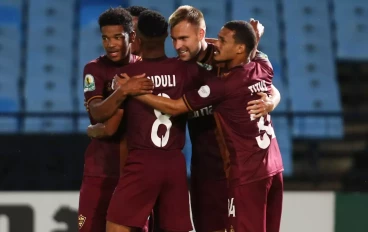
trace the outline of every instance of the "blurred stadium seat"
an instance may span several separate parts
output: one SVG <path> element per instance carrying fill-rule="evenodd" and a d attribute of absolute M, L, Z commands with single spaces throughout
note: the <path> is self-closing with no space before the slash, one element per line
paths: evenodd
<path fill-rule="evenodd" d="M 225 24 L 226 20 L 226 0 L 212 0 L 209 4 L 209 2 L 193 0 L 184 0 L 183 3 L 184 4 L 193 6 L 201 10 L 205 18 L 206 24 L 206 37 L 215 38 L 217 38 L 217 35 L 223 25 Z"/>
<path fill-rule="evenodd" d="M 368 1 L 364 0 L 353 0 L 349 1 L 343 0 L 334 0 L 334 18 L 336 27 L 337 45 L 337 56 L 339 59 L 364 60 L 368 60 Z"/>
<path fill-rule="evenodd" d="M 341 106 L 339 90 L 337 82 L 332 50 L 330 20 L 328 16 L 328 0 L 302 0 L 298 1 L 288 0 L 283 0 L 285 28 L 286 32 L 286 57 L 288 64 L 287 69 L 291 107 L 294 112 L 341 112 Z M 294 137 L 313 138 L 340 138 L 343 134 L 343 128 L 342 119 L 338 117 L 304 117 L 294 117 L 293 131 Z"/>
<path fill-rule="evenodd" d="M 72 74 L 73 41 L 74 35 L 74 11 L 76 4 L 76 0 L 58 0 L 52 1 L 30 0 L 28 11 L 29 16 L 28 20 L 27 45 L 28 49 L 27 58 L 27 65 L 25 85 L 26 110 L 29 112 L 71 112 L 73 109 L 72 92 L 72 86 L 71 82 Z M 61 130 L 53 122 L 60 122 L 60 126 L 64 122 L 59 119 L 53 119 L 46 123 L 44 119 L 38 119 L 30 118 L 26 120 L 25 129 L 26 132 L 39 130 L 42 131 L 51 131 L 54 129 L 61 132 L 69 127 L 61 126 L 65 129 Z"/>
<path fill-rule="evenodd" d="M 19 83 L 20 75 L 21 53 L 21 24 L 22 20 L 21 15 L 21 6 L 20 1 L 1 1 L 0 4 L 0 72 L 1 76 L 0 81 L 0 111 L 5 112 L 15 112 L 20 110 Z M 6 128 L 10 129 L 14 127 L 4 127 L 2 130 Z"/>
<path fill-rule="evenodd" d="M 73 123 L 72 119 L 68 118 L 41 118 L 27 117 L 25 121 L 24 132 L 27 133 L 69 133 L 74 130 L 73 129 Z"/>
<path fill-rule="evenodd" d="M 260 21 L 265 27 L 265 32 L 261 40 L 260 47 L 259 49 L 267 54 L 272 62 L 281 65 L 280 44 L 280 36 L 278 18 L 278 14 L 276 6 L 276 1 L 260 0 L 233 0 L 233 7 L 231 19 L 242 20 L 249 21 L 250 17 Z"/>

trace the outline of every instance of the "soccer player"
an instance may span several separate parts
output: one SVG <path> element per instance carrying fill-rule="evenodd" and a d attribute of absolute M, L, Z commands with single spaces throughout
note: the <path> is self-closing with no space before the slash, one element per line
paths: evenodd
<path fill-rule="evenodd" d="M 222 231 L 225 229 L 228 210 L 227 198 L 227 184 L 220 152 L 220 148 L 217 142 L 218 131 L 216 127 L 216 123 L 212 113 L 213 107 L 210 105 L 202 109 L 192 112 L 188 124 L 192 145 L 191 176 L 191 202 L 194 226 L 197 231 L 204 232 Z M 191 6 L 185 5 L 178 8 L 169 18 L 169 22 L 171 29 L 171 37 L 179 58 L 185 61 L 197 61 L 204 65 L 209 71 L 219 75 L 221 70 L 213 59 L 215 48 L 214 44 L 205 42 L 206 26 L 204 16 L 200 10 Z M 261 104 L 256 105 L 254 101 L 248 110 L 252 110 L 252 113 L 261 115 L 270 112 L 276 107 L 280 100 L 280 95 L 277 89 L 273 88 L 273 97 L 271 101 L 267 98 L 263 98 L 264 101 L 260 101 Z M 259 31 L 261 37 L 263 32 L 262 27 Z M 266 105 L 261 103 L 270 103 Z"/>
<path fill-rule="evenodd" d="M 185 141 L 185 133 L 186 115 L 172 118 L 157 111 L 133 98 L 124 102 L 124 117 L 129 154 L 120 180 L 111 200 L 107 217 L 107 232 L 120 232 L 131 231 L 135 228 L 139 228 L 143 226 L 154 205 L 158 199 L 160 226 L 166 231 L 190 231 L 192 227 L 190 218 L 189 199 L 187 184 L 185 159 L 181 151 Z M 156 12 L 147 10 L 140 14 L 137 27 L 137 36 L 141 50 L 142 61 L 125 67 L 121 71 L 133 76 L 143 72 L 154 84 L 154 94 L 170 98 L 177 98 L 194 86 L 198 86 L 199 76 L 205 77 L 208 73 L 195 63 L 182 62 L 176 58 L 167 58 L 165 54 L 164 43 L 167 36 L 168 23 L 163 16 Z"/>
<path fill-rule="evenodd" d="M 138 57 L 130 54 L 129 45 L 134 40 L 135 36 L 132 26 L 132 18 L 128 12 L 122 8 L 111 8 L 101 14 L 98 20 L 102 37 L 102 44 L 107 54 L 88 63 L 84 69 L 84 91 L 85 99 L 91 123 L 103 122 L 107 120 L 116 120 L 120 121 L 123 112 L 120 108 L 120 104 L 125 98 L 127 93 L 148 93 L 152 88 L 152 82 L 148 81 L 144 78 L 131 80 L 129 86 L 125 85 L 113 91 L 111 89 L 111 82 L 114 76 L 120 73 L 120 68 L 125 65 L 137 61 Z M 120 173 L 119 154 L 120 132 L 115 129 L 107 131 L 111 137 L 107 139 L 92 139 L 85 153 L 85 163 L 82 183 L 80 191 L 78 224 L 80 232 L 104 232 L 106 227 L 106 216 L 107 210 L 111 197 L 119 178 Z M 143 86 L 148 91 L 141 91 Z M 135 89 L 139 90 L 131 92 Z"/>
<path fill-rule="evenodd" d="M 131 7 L 127 7 L 126 9 L 131 15 L 133 19 L 133 26 L 135 32 L 137 28 L 137 26 L 138 18 L 141 13 L 146 10 L 148 10 L 149 9 L 141 6 L 129 6 Z M 140 51 L 139 47 L 138 40 L 136 40 L 131 43 L 131 53 L 136 55 L 140 55 Z"/>
<path fill-rule="evenodd" d="M 225 172 L 228 179 L 229 186 L 228 213 L 229 221 L 227 231 L 268 232 L 278 232 L 280 227 L 283 192 L 283 181 L 282 176 L 283 166 L 280 152 L 269 115 L 256 118 L 243 110 L 246 104 L 256 98 L 256 93 L 263 92 L 269 94 L 271 87 L 273 75 L 273 69 L 266 55 L 257 52 L 255 59 L 251 60 L 251 55 L 257 43 L 256 35 L 251 25 L 244 21 L 230 21 L 223 26 L 218 35 L 214 59 L 220 62 L 224 62 L 228 71 L 219 78 L 210 80 L 198 90 L 194 90 L 187 93 L 181 98 L 174 100 L 152 95 L 143 95 L 136 98 L 169 115 L 178 115 L 185 112 L 197 110 L 212 104 L 219 134 L 218 138 L 224 161 Z"/>

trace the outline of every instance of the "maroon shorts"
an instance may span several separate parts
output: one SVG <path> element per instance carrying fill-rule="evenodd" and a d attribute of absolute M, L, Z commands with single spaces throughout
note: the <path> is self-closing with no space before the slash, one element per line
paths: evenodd
<path fill-rule="evenodd" d="M 194 226 L 196 231 L 203 232 L 209 232 L 223 230 L 226 228 L 228 216 L 228 206 L 227 202 L 228 196 L 227 179 L 219 180 L 202 180 L 198 178 L 192 177 L 191 182 L 191 203 L 193 220 Z"/>
<path fill-rule="evenodd" d="M 136 150 L 129 153 L 124 169 L 123 174 L 113 195 L 108 211 L 107 220 L 120 225 L 142 228 L 154 206 L 155 202 L 158 202 L 159 216 L 159 223 L 162 229 L 178 231 L 190 231 L 192 228 L 190 217 L 189 198 L 186 175 L 186 166 L 185 159 L 181 151 L 145 150 Z"/>
<path fill-rule="evenodd" d="M 283 180 L 282 173 L 279 173 L 274 176 L 247 184 L 234 187 L 230 187 L 229 191 L 228 210 L 229 222 L 228 231 L 261 232 L 279 232 L 280 228 L 283 196 Z"/>
<path fill-rule="evenodd" d="M 118 177 L 115 178 L 97 177 L 84 176 L 83 179 L 80 191 L 79 205 L 78 214 L 78 223 L 80 232 L 105 232 L 106 228 L 106 216 L 108 207 L 112 196 L 119 179 Z"/>

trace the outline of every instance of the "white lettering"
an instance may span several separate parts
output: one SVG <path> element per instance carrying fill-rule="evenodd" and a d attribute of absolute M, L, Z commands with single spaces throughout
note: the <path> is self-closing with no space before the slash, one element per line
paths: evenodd
<path fill-rule="evenodd" d="M 152 81 L 154 84 L 155 88 L 162 87 L 175 87 L 176 85 L 176 79 L 175 75 L 156 75 L 152 76 L 147 76 L 148 79 L 152 80 Z"/>
<path fill-rule="evenodd" d="M 268 91 L 266 83 L 263 79 L 261 82 L 257 82 L 257 83 L 250 86 L 248 86 L 248 88 L 251 92 L 251 95 L 255 94 L 253 93 L 262 92 L 266 92 Z"/>

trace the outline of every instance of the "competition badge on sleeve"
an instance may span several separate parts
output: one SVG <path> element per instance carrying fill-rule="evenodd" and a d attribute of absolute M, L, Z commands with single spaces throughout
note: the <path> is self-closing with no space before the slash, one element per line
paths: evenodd
<path fill-rule="evenodd" d="M 87 74 L 84 79 L 84 92 L 94 91 L 96 88 L 94 78 L 92 75 L 88 74 Z"/>

